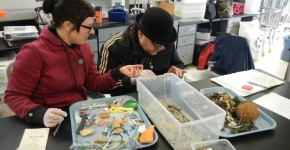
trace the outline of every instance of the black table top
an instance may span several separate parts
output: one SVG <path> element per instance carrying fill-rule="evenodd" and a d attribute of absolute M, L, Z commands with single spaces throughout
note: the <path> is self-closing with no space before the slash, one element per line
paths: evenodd
<path fill-rule="evenodd" d="M 229 138 L 228 139 L 233 145 L 237 150 L 254 150 L 277 149 L 286 149 L 290 147 L 290 142 L 288 142 L 290 137 L 290 130 L 289 126 L 290 124 L 290 120 L 287 119 L 277 114 L 258 105 L 259 109 L 261 110 L 271 117 L 276 121 L 277 125 L 275 129 L 241 136 L 237 137 Z M 19 146 L 23 133 L 26 128 L 42 128 L 43 126 L 28 123 L 24 120 L 20 119 L 16 116 L 13 117 L 3 118 L 0 119 L 0 134 L 1 132 L 0 141 L 1 149 L 6 150 L 15 150 Z M 72 143 L 70 122 L 68 116 L 60 127 L 59 131 L 56 137 L 52 136 L 55 128 L 51 128 L 48 140 L 46 149 L 48 150 L 69 149 L 69 147 Z M 249 100 L 253 100 L 271 92 L 274 92 L 289 99 L 290 99 L 290 83 L 286 81 L 286 83 L 280 86 L 269 89 L 247 97 L 244 97 Z M 157 130 L 159 136 L 158 140 L 155 144 L 150 147 L 144 148 L 149 150 L 168 150 L 172 149 L 168 142 L 164 138 Z M 218 85 L 210 81 L 210 79 L 193 82 L 189 83 L 195 88 L 198 89 L 218 86 Z M 137 99 L 137 93 L 129 94 Z"/>
<path fill-rule="evenodd" d="M 9 51 L 19 51 L 22 45 L 20 46 L 14 46 L 12 47 L 7 44 L 2 37 L 1 39 L 0 37 L 0 52 Z"/>
<path fill-rule="evenodd" d="M 190 20 L 190 18 L 186 19 L 182 20 L 182 18 L 179 23 L 180 26 L 188 25 L 192 24 L 196 24 L 209 23 L 209 22 L 208 18 L 207 20 L 203 20 L 195 21 Z M 235 18 L 237 18 L 250 17 L 255 16 L 260 14 L 241 14 L 237 15 L 233 15 L 232 17 L 228 18 L 222 18 L 222 20 L 227 20 Z M 221 19 L 219 18 L 214 18 L 212 21 L 212 22 L 221 21 Z"/>

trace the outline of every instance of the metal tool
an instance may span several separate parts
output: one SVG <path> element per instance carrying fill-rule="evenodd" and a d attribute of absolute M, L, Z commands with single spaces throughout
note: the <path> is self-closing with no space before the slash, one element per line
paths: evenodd
<path fill-rule="evenodd" d="M 82 117 L 81 121 L 76 131 L 77 134 L 80 134 L 80 131 L 84 129 L 84 126 L 87 119 L 87 114 L 84 114 Z"/>
<path fill-rule="evenodd" d="M 53 134 L 53 136 L 56 136 L 58 132 L 58 130 L 62 122 L 60 122 L 56 128 Z"/>

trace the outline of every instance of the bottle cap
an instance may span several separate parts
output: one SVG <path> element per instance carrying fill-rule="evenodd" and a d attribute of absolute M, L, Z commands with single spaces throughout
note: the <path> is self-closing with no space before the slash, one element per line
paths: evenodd
<path fill-rule="evenodd" d="M 102 6 L 96 6 L 95 9 L 95 11 L 101 11 L 102 10 Z"/>

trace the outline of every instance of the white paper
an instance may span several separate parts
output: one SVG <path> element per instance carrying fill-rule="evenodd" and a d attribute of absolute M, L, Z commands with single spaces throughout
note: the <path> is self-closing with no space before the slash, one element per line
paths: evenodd
<path fill-rule="evenodd" d="M 275 93 L 272 93 L 265 95 L 253 101 L 255 103 L 280 115 L 288 119 L 290 119 L 290 100 L 286 98 Z"/>
<path fill-rule="evenodd" d="M 243 97 L 246 96 L 259 92 L 271 87 L 283 84 L 284 82 L 261 72 L 254 70 L 246 70 L 248 71 L 243 71 L 226 75 L 221 76 L 213 78 L 211 78 L 211 80 L 223 86 L 224 87 L 230 88 L 232 90 L 237 94 Z M 248 85 L 252 87 L 253 87 L 253 89 L 249 91 L 241 88 L 245 85 Z M 252 84 L 249 83 L 252 82 L 259 84 L 266 83 L 267 83 L 267 88 L 260 86 Z"/>
<path fill-rule="evenodd" d="M 20 143 L 19 147 L 22 146 L 32 143 L 35 143 L 41 146 L 41 150 L 45 150 L 46 148 L 47 141 L 49 133 L 49 129 L 51 128 L 39 128 L 35 129 L 25 129 L 24 133 L 22 137 L 21 143 Z"/>

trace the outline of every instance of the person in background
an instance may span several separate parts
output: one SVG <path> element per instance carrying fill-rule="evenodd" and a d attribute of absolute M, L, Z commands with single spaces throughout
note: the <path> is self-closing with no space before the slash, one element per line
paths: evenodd
<path fill-rule="evenodd" d="M 5 92 L 5 103 L 21 118 L 25 119 L 29 122 L 42 124 L 48 127 L 53 127 L 60 123 L 67 115 L 66 109 L 73 103 L 87 99 L 87 95 L 86 90 L 95 91 L 101 91 L 115 87 L 117 81 L 125 76 L 132 77 L 136 77 L 140 75 L 143 68 L 143 65 L 137 65 L 117 66 L 106 73 L 101 75 L 96 69 L 96 65 L 94 61 L 94 57 L 87 40 L 89 35 L 93 33 L 93 25 L 95 13 L 94 8 L 85 0 L 44 0 L 42 8 L 46 14 L 51 13 L 53 18 L 54 23 L 50 26 L 43 29 L 37 40 L 23 46 L 17 56 L 10 75 L 7 88 Z"/>
<path fill-rule="evenodd" d="M 124 65 L 143 64 L 144 69 L 141 74 L 142 77 L 149 77 L 166 73 L 173 73 L 180 77 L 186 72 L 184 64 L 179 57 L 177 51 L 176 51 L 174 42 L 176 41 L 177 35 L 176 29 L 173 26 L 173 19 L 167 11 L 157 7 L 153 7 L 146 10 L 145 14 L 139 14 L 135 17 L 134 24 L 128 26 L 126 30 L 114 35 L 105 42 L 102 47 L 100 53 L 100 57 L 98 63 L 98 69 L 101 74 L 104 74 L 113 68 L 121 64 Z M 107 91 L 101 92 L 113 95 L 113 96 L 136 91 L 136 78 L 124 77 L 116 84 L 115 87 Z"/>

